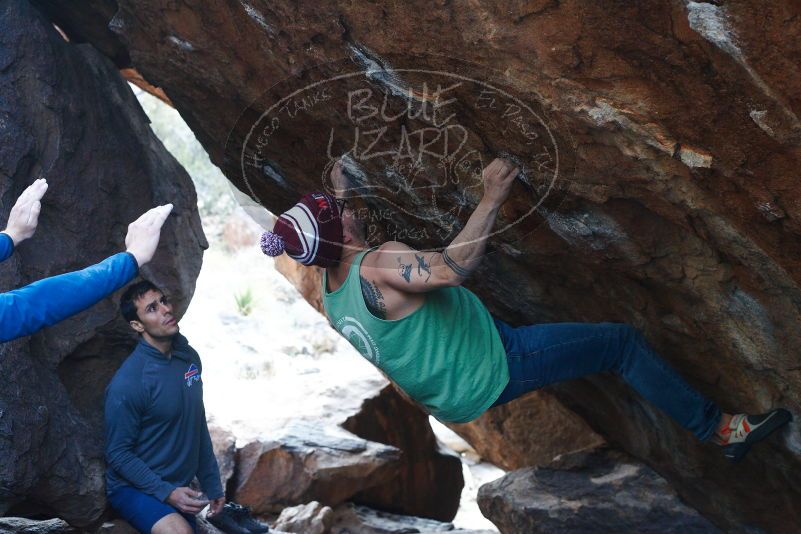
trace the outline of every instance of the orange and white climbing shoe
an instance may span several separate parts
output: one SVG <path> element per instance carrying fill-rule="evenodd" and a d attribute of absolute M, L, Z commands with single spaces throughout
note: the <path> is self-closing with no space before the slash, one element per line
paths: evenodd
<path fill-rule="evenodd" d="M 790 412 L 784 409 L 777 409 L 767 413 L 758 415 L 737 414 L 733 416 L 727 428 L 716 436 L 716 441 L 723 446 L 724 457 L 735 463 L 742 459 L 754 444 L 760 441 L 792 420 L 792 416 Z"/>

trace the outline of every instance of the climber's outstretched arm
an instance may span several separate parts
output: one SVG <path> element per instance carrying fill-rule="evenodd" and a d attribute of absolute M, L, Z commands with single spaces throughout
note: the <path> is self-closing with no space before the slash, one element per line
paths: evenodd
<path fill-rule="evenodd" d="M 513 164 L 501 159 L 494 159 L 483 171 L 484 195 L 462 230 L 442 252 L 420 252 L 400 242 L 386 242 L 362 265 L 369 273 L 372 280 L 379 285 L 386 285 L 398 291 L 413 293 L 427 292 L 441 287 L 461 285 L 480 264 L 489 237 L 500 209 L 508 197 L 513 181 L 520 171 Z"/>

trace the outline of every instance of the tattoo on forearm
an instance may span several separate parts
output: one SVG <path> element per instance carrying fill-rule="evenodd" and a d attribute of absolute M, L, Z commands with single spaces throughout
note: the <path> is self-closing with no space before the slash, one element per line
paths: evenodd
<path fill-rule="evenodd" d="M 386 307 L 383 295 L 377 285 L 373 282 L 369 281 L 360 275 L 361 290 L 367 306 L 370 312 L 380 319 L 386 319 Z"/>
<path fill-rule="evenodd" d="M 401 261 L 401 257 L 397 257 L 398 265 L 398 272 L 409 284 L 411 277 L 412 264 L 405 264 Z"/>
<path fill-rule="evenodd" d="M 415 254 L 415 257 L 418 263 L 417 268 L 418 276 L 422 277 L 424 271 L 428 274 L 428 276 L 425 281 L 427 283 L 431 276 L 431 272 L 430 263 L 426 262 L 424 256 L 419 255 Z"/>
<path fill-rule="evenodd" d="M 447 248 L 445 248 L 442 253 L 443 259 L 448 267 L 452 269 L 458 276 L 465 278 L 469 277 L 471 273 L 471 270 L 464 268 L 459 265 L 448 255 Z"/>

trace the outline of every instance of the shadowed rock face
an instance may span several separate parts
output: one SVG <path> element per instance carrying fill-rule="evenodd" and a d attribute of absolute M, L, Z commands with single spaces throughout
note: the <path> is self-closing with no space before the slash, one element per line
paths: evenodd
<path fill-rule="evenodd" d="M 504 227 L 527 214 L 522 221 L 492 239 L 492 252 L 470 284 L 496 314 L 516 324 L 550 321 L 625 321 L 641 329 L 656 348 L 696 386 L 728 410 L 762 411 L 781 403 L 798 413 L 801 290 L 801 206 L 798 185 L 800 89 L 798 4 L 748 1 L 721 4 L 664 0 L 649 3 L 564 1 L 455 3 L 406 2 L 393 4 L 263 1 L 185 3 L 121 0 L 108 26 L 127 49 L 132 65 L 152 84 L 163 89 L 229 179 L 277 213 L 289 207 L 302 192 L 321 187 L 330 132 L 334 130 L 333 156 L 348 149 L 358 119 L 364 119 L 362 132 L 377 130 L 379 118 L 389 126 L 376 146 L 363 136 L 350 168 L 365 187 L 381 186 L 391 193 L 369 198 L 376 239 L 388 235 L 419 246 L 438 244 L 459 229 L 481 192 L 474 169 L 498 153 L 509 153 L 524 161 L 528 183 L 518 184 L 498 223 Z M 651 465 L 676 486 L 681 497 L 725 527 L 747 523 L 773 529 L 801 522 L 800 438 L 798 425 L 752 452 L 734 479 L 717 449 L 702 445 L 612 377 L 601 377 L 555 387 L 554 393 L 610 441 Z M 468 139 L 457 161 L 440 158 L 449 175 L 428 154 L 419 173 L 391 161 L 406 155 L 401 121 L 410 133 L 427 124 L 437 129 L 435 117 L 365 118 L 388 95 L 387 117 L 408 105 L 418 109 L 437 100 L 422 89 L 447 80 L 405 69 L 445 70 L 507 90 L 488 94 L 467 83 L 456 91 L 454 140 Z M 262 111 L 291 92 L 312 82 L 360 69 L 367 74 L 291 99 L 248 138 Z M 367 90 L 376 99 L 347 107 L 347 90 Z M 245 166 L 240 166 L 242 143 L 247 139 Z"/>
<path fill-rule="evenodd" d="M 664 479 L 646 466 L 618 453 L 599 451 L 574 460 L 570 466 L 520 469 L 481 487 L 479 493 L 479 505 L 483 514 L 489 518 L 506 534 L 584 533 L 599 532 L 641 532 L 645 533 L 678 532 L 711 534 L 722 532 L 695 510 L 682 503 Z"/>
<path fill-rule="evenodd" d="M 197 213 L 194 189 L 189 177 L 149 130 L 148 120 L 114 65 L 90 45 L 67 44 L 47 20 L 26 2 L 14 0 L 0 6 L 0 177 L 0 220 L 4 223 L 16 198 L 31 181 L 43 175 L 49 184 L 35 236 L 19 246 L 12 257 L 0 266 L 0 286 L 7 291 L 41 278 L 82 268 L 123 250 L 127 225 L 152 206 L 173 201 L 175 215 L 168 220 L 153 262 L 144 268 L 142 274 L 171 291 L 182 314 L 192 294 L 206 243 Z M 4 380 L 0 392 L 0 515 L 14 506 L 34 505 L 37 511 L 57 515 L 80 527 L 97 519 L 105 508 L 102 424 L 102 399 L 105 385 L 134 343 L 131 329 L 117 315 L 117 299 L 108 298 L 87 311 L 32 336 L 0 345 L 0 373 Z"/>
<path fill-rule="evenodd" d="M 236 461 L 236 439 L 232 432 L 213 424 L 209 424 L 209 431 L 216 459 L 219 467 L 222 486 L 227 490 L 228 485 L 234 474 Z"/>
<path fill-rule="evenodd" d="M 392 385 L 387 385 L 378 395 L 365 400 L 359 412 L 346 420 L 341 427 L 363 438 L 394 446 L 403 451 L 402 463 L 398 475 L 387 483 L 366 489 L 353 497 L 352 501 L 386 511 L 447 521 L 454 519 L 459 507 L 461 494 L 464 483 L 461 461 L 459 457 L 438 443 L 429 423 L 427 415 L 400 395 Z"/>

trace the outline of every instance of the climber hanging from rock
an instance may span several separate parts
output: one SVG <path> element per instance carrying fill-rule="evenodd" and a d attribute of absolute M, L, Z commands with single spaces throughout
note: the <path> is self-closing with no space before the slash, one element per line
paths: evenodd
<path fill-rule="evenodd" d="M 171 203 L 148 210 L 129 226 L 125 241 L 126 251 L 114 255 L 96 264 L 81 270 L 47 278 L 34 282 L 22 288 L 0 294 L 0 341 L 4 342 L 32 334 L 43 328 L 59 322 L 90 307 L 123 286 L 135 277 L 139 269 L 152 259 L 159 241 L 161 228 L 172 209 Z M 49 187 L 45 179 L 38 179 L 25 189 L 11 209 L 7 226 L 0 234 L 0 261 L 6 260 L 21 243 L 32 236 L 37 228 L 42 198 Z"/>
<path fill-rule="evenodd" d="M 285 251 L 301 264 L 325 267 L 322 290 L 324 307 L 333 326 L 392 381 L 439 420 L 457 423 L 472 421 L 488 409 L 508 402 L 530 391 L 552 384 L 606 371 L 617 373 L 633 388 L 701 440 L 721 445 L 726 458 L 739 462 L 753 445 L 792 420 L 789 411 L 780 408 L 758 415 L 722 413 L 718 406 L 696 391 L 653 350 L 637 329 L 621 323 L 553 323 L 514 327 L 492 317 L 481 301 L 461 284 L 478 268 L 499 210 L 508 197 L 518 169 L 508 162 L 497 158 L 483 169 L 484 194 L 462 230 L 442 252 L 419 251 L 394 240 L 369 249 L 364 224 L 347 204 L 350 187 L 341 162 L 334 164 L 330 177 L 339 198 L 323 193 L 310 193 L 277 219 L 273 231 L 263 234 L 260 244 L 264 253 L 274 257 Z"/>

